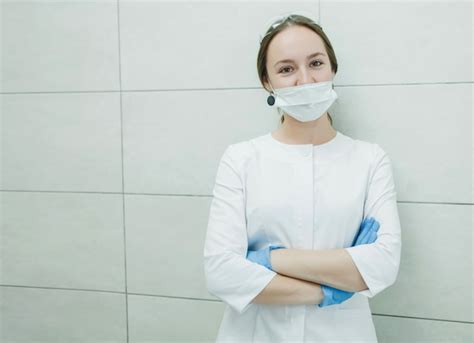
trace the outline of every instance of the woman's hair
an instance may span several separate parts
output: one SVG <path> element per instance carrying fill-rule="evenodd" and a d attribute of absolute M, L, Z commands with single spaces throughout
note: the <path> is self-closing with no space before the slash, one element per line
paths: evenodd
<path fill-rule="evenodd" d="M 337 74 L 338 64 L 334 50 L 329 40 L 320 25 L 319 25 L 311 19 L 303 15 L 293 14 L 286 16 L 278 25 L 277 21 L 272 24 L 263 37 L 260 43 L 260 47 L 257 58 L 257 64 L 258 76 L 263 86 L 265 81 L 269 82 L 267 69 L 266 67 L 267 53 L 270 43 L 275 36 L 280 32 L 291 26 L 298 25 L 306 27 L 310 29 L 320 36 L 324 43 L 325 48 L 329 58 L 332 71 Z M 332 119 L 328 111 L 328 117 L 332 126 Z M 284 123 L 284 116 L 281 114 L 281 123 Z"/>

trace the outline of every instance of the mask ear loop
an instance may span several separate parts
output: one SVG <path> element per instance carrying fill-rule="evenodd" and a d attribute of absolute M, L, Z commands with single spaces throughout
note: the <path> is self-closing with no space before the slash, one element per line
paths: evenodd
<path fill-rule="evenodd" d="M 275 102 L 275 96 L 274 98 L 273 93 L 275 93 L 275 92 L 270 82 L 269 83 L 270 87 L 272 90 L 272 91 L 268 97 L 267 100 L 267 104 L 271 106 L 273 106 Z M 280 111 L 280 108 L 277 108 L 278 111 L 281 115 Z"/>
<path fill-rule="evenodd" d="M 268 82 L 272 91 L 271 91 L 269 96 L 267 98 L 267 104 L 271 106 L 273 106 L 275 102 L 275 96 L 272 94 L 277 94 L 272 86 L 270 82 Z M 280 95 L 277 95 L 283 99 L 285 98 Z"/>

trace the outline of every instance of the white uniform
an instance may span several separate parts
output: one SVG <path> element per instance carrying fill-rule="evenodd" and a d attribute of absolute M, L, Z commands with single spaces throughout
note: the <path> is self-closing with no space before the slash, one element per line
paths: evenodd
<path fill-rule="evenodd" d="M 394 283 L 398 275 L 401 249 L 401 233 L 391 161 L 388 156 L 378 144 L 354 139 L 337 131 L 336 137 L 322 145 L 302 144 L 285 144 L 272 137 L 270 133 L 248 140 L 229 145 L 221 157 L 217 171 L 204 248 L 204 268 L 208 292 L 227 304 L 217 337 L 217 342 L 258 342 L 262 341 L 281 342 L 378 342 L 368 300 Z M 369 288 L 356 293 L 343 303 L 320 308 L 315 305 L 301 305 L 255 304 L 251 302 L 268 284 L 277 273 L 246 259 L 247 250 L 257 250 L 271 244 L 281 244 L 288 248 L 303 249 L 331 249 L 346 248 Z M 376 243 L 350 247 L 363 219 L 373 216 L 380 224 Z"/>

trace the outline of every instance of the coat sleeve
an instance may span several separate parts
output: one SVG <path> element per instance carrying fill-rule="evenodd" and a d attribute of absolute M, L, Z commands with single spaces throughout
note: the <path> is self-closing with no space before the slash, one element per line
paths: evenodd
<path fill-rule="evenodd" d="M 365 244 L 346 248 L 353 260 L 361 275 L 369 289 L 357 292 L 370 298 L 374 296 L 395 283 L 399 270 L 401 250 L 401 230 L 397 204 L 396 193 L 391 163 L 390 159 L 384 150 L 379 145 L 375 144 L 375 162 L 372 171 L 366 194 L 364 209 L 364 219 L 371 217 L 375 218 L 380 224 L 376 241 L 371 244 Z"/>
<path fill-rule="evenodd" d="M 246 259 L 248 244 L 245 211 L 245 195 L 242 174 L 239 168 L 239 157 L 235 152 L 235 145 L 229 145 L 223 154 L 218 165 L 215 184 L 213 190 L 213 198 L 211 202 L 204 247 L 204 269 L 207 289 L 209 293 L 220 299 L 241 314 L 249 308 L 253 299 L 261 292 L 277 273 Z"/>

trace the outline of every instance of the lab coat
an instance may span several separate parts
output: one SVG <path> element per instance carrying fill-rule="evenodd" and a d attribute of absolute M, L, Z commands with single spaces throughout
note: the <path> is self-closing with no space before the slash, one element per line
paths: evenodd
<path fill-rule="evenodd" d="M 401 233 L 391 161 L 385 151 L 377 144 L 355 139 L 337 131 L 336 136 L 325 144 L 286 144 L 275 139 L 270 133 L 228 145 L 219 161 L 210 209 L 204 247 L 204 272 L 208 292 L 226 303 L 216 342 L 257 342 L 261 341 L 284 342 L 378 342 L 368 300 L 393 284 L 398 276 L 401 248 Z M 300 305 L 256 304 L 251 302 L 269 283 L 275 276 L 275 272 L 246 259 L 247 250 L 258 250 L 270 244 L 281 244 L 288 248 L 303 249 L 346 249 L 368 287 L 342 303 L 321 308 L 314 304 Z M 373 216 L 381 224 L 375 243 L 350 247 L 363 219 Z"/>

